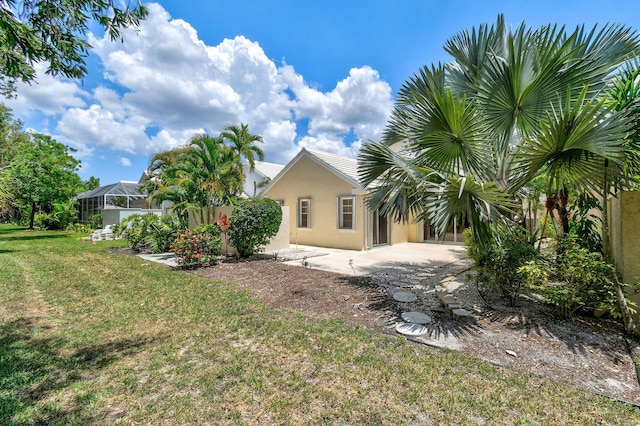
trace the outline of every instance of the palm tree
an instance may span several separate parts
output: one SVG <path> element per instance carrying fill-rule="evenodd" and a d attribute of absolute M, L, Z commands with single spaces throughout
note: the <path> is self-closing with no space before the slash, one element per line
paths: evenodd
<path fill-rule="evenodd" d="M 246 124 L 241 124 L 239 127 L 235 125 L 228 125 L 220 135 L 229 142 L 233 150 L 239 158 L 241 164 L 243 159 L 249 163 L 249 169 L 252 173 L 255 169 L 255 158 L 257 157 L 259 161 L 264 161 L 264 153 L 261 148 L 256 145 L 256 143 L 263 143 L 263 139 L 262 136 L 251 134 Z"/>
<path fill-rule="evenodd" d="M 190 149 L 183 163 L 185 167 L 185 179 L 204 191 L 203 206 L 209 207 L 232 201 L 242 191 L 242 177 L 239 165 L 239 159 L 232 149 L 224 144 L 223 136 L 215 137 L 205 134 L 196 134 L 190 139 L 189 144 Z"/>
<path fill-rule="evenodd" d="M 232 204 L 242 189 L 242 177 L 239 159 L 231 149 L 225 145 L 222 136 L 215 137 L 205 134 L 196 134 L 189 141 L 187 145 L 169 151 L 165 151 L 155 154 L 152 158 L 147 172 L 153 177 L 145 183 L 143 189 L 151 193 L 151 198 L 157 201 L 169 200 L 174 202 L 174 209 L 181 213 L 186 210 L 199 211 L 202 219 L 202 208 L 225 204 Z"/>
<path fill-rule="evenodd" d="M 515 29 L 508 28 L 500 15 L 496 24 L 463 31 L 445 43 L 445 50 L 454 58 L 452 62 L 423 68 L 403 85 L 381 141 L 366 145 L 359 155 L 359 171 L 363 184 L 373 187 L 369 205 L 371 209 L 379 208 L 398 219 L 406 220 L 411 216 L 429 220 L 442 234 L 456 216 L 465 216 L 478 242 L 488 235 L 488 224 L 505 218 L 518 203 L 520 192 L 532 179 L 544 173 L 548 194 L 566 194 L 569 187 L 575 190 L 597 190 L 601 188 L 606 161 L 622 170 L 626 154 L 623 138 L 629 126 L 629 116 L 605 101 L 605 95 L 611 75 L 636 53 L 639 46 L 638 34 L 625 27 L 613 25 L 587 31 L 582 26 L 571 32 L 550 25 L 533 30 L 523 24 Z"/>

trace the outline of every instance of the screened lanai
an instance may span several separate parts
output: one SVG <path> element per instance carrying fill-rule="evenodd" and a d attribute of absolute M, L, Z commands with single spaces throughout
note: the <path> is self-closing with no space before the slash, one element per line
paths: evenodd
<path fill-rule="evenodd" d="M 84 223 L 89 222 L 89 218 L 96 213 L 101 213 L 103 209 L 116 208 L 147 208 L 146 201 L 147 195 L 139 193 L 139 189 L 141 185 L 133 181 L 120 181 L 120 182 L 100 187 L 93 190 L 78 194 L 75 198 L 78 202 L 79 216 L 79 220 Z"/>

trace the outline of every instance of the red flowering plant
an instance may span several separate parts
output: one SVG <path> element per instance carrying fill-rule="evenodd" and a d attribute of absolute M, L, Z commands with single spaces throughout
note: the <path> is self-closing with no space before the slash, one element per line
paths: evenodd
<path fill-rule="evenodd" d="M 177 258 L 178 264 L 189 267 L 196 267 L 214 264 L 217 256 L 220 255 L 222 247 L 222 241 L 220 237 L 221 226 L 217 224 L 202 225 L 192 230 L 188 230 L 178 236 L 173 243 L 171 249 L 175 254 Z"/>
<path fill-rule="evenodd" d="M 228 241 L 227 234 L 229 227 L 229 221 L 227 215 L 220 212 L 218 220 L 214 222 L 214 226 L 215 225 L 219 226 L 221 231 L 224 235 L 224 242 L 225 250 L 228 250 Z"/>

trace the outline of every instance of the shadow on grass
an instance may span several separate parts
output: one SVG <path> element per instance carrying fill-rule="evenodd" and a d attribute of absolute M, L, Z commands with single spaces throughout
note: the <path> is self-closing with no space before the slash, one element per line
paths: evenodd
<path fill-rule="evenodd" d="M 14 236 L 0 235 L 0 241 L 4 240 L 9 241 L 25 241 L 44 240 L 53 239 L 64 238 L 68 237 L 68 234 L 61 234 L 63 233 L 57 234 L 52 232 L 45 235 L 39 234 L 41 235 L 16 235 Z"/>
<path fill-rule="evenodd" d="M 95 402 L 98 397 L 98 390 L 89 386 L 83 387 L 81 382 L 88 384 L 97 377 L 101 370 L 116 360 L 133 355 L 141 351 L 156 340 L 140 336 L 103 343 L 99 343 L 82 347 L 67 355 L 68 345 L 65 340 L 57 337 L 38 338 L 39 331 L 47 335 L 47 329 L 39 325 L 37 316 L 13 321 L 0 327 L 0 400 L 0 424 L 50 424 L 54 423 L 87 424 L 100 420 L 95 409 Z M 66 394 L 59 401 L 52 401 L 52 395 Z"/>

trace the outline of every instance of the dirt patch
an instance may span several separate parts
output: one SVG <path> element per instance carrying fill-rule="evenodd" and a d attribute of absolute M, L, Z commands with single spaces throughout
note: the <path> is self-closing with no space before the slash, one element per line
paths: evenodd
<path fill-rule="evenodd" d="M 479 357 L 497 365 L 518 370 L 584 388 L 591 391 L 634 403 L 640 405 L 640 387 L 637 380 L 634 363 L 629 355 L 619 324 L 611 321 L 579 317 L 572 320 L 557 320 L 547 307 L 531 301 L 512 308 L 496 300 L 490 301 L 491 307 L 487 306 L 478 295 L 474 285 L 461 281 L 454 293 L 467 309 L 474 313 L 476 322 L 462 323 L 452 320 L 438 302 L 431 286 L 427 285 L 419 293 L 418 301 L 411 304 L 395 302 L 389 295 L 389 287 L 374 277 L 348 276 L 286 264 L 272 260 L 257 259 L 252 261 L 226 262 L 193 272 L 204 277 L 234 282 L 241 288 L 250 291 L 272 308 L 297 310 L 315 318 L 343 318 L 349 325 L 359 325 L 382 332 L 395 334 L 394 327 L 400 320 L 401 311 L 418 310 L 429 314 L 435 320 L 429 326 L 429 335 L 414 340 L 428 345 L 452 347 L 459 351 Z"/>

